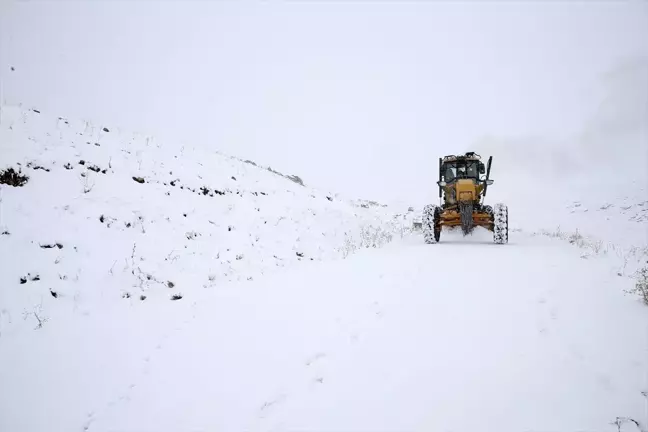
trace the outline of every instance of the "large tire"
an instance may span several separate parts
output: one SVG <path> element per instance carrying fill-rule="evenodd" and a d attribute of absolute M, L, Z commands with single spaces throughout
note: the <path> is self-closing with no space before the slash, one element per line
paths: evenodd
<path fill-rule="evenodd" d="M 422 229 L 425 243 L 430 244 L 439 243 L 441 231 L 440 218 L 441 210 L 439 206 L 432 204 L 424 206 L 422 221 Z"/>
<path fill-rule="evenodd" d="M 494 242 L 497 244 L 504 244 L 508 243 L 508 208 L 505 204 L 499 203 L 495 205 L 493 210 L 494 214 L 494 231 L 493 229 Z"/>

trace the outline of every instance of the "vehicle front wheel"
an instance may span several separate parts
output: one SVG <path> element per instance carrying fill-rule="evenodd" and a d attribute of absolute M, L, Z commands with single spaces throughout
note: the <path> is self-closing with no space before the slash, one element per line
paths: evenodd
<path fill-rule="evenodd" d="M 494 214 L 494 227 L 493 231 L 494 241 L 497 244 L 503 244 L 508 243 L 508 208 L 505 204 L 499 203 L 494 206 L 493 212 Z"/>
<path fill-rule="evenodd" d="M 432 204 L 424 206 L 422 221 L 422 227 L 425 244 L 431 244 L 438 243 L 440 239 L 441 229 L 440 220 L 441 210 L 439 206 Z"/>

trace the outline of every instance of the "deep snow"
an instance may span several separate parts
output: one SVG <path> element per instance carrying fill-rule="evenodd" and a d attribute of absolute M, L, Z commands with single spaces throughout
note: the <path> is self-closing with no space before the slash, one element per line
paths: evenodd
<path fill-rule="evenodd" d="M 413 214 L 312 189 L 249 163 L 108 128 L 5 106 L 0 127 L 0 169 L 19 164 L 31 178 L 23 188 L 2 187 L 0 249 L 0 431 L 355 430 L 618 431 L 648 429 L 648 309 L 637 296 L 625 293 L 635 285 L 634 271 L 646 262 L 645 189 L 592 188 L 589 194 L 540 195 L 542 212 L 524 184 L 505 182 L 505 166 L 493 166 L 501 176 L 489 192 L 489 202 L 508 202 L 512 228 L 508 245 L 493 245 L 491 233 L 480 231 L 469 237 L 443 232 L 440 245 L 424 245 L 420 233 L 409 231 Z"/>

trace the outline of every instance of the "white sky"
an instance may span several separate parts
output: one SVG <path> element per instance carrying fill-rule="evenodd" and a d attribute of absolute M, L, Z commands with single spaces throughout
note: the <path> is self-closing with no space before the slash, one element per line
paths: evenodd
<path fill-rule="evenodd" d="M 648 1 L 458 1 L 329 1 L 309 0 L 278 2 L 172 1 L 20 1 L 0 0 L 0 71 L 6 103 L 21 103 L 60 115 L 94 120 L 178 141 L 207 146 L 300 176 L 309 184 L 371 199 L 400 199 L 416 201 L 435 194 L 437 157 L 466 150 L 483 135 L 566 135 L 578 132 L 601 100 L 600 76 L 628 57 L 648 54 Z"/>

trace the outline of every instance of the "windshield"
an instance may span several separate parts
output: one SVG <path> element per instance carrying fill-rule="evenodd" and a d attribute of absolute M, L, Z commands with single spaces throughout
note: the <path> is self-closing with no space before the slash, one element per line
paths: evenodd
<path fill-rule="evenodd" d="M 472 178 L 479 179 L 478 168 L 478 161 L 458 161 L 454 162 L 449 162 L 444 164 L 442 171 L 442 173 L 446 182 L 451 182 L 459 178 Z"/>

